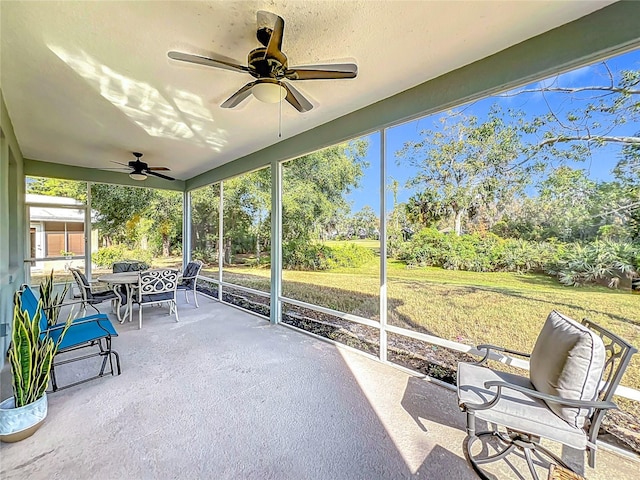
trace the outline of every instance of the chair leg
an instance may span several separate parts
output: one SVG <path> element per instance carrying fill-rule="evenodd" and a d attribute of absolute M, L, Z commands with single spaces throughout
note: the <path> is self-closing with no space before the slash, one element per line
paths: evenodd
<path fill-rule="evenodd" d="M 195 286 L 193 292 L 194 302 L 197 308 L 199 308 L 197 297 L 197 292 Z"/>
<path fill-rule="evenodd" d="M 469 462 L 478 476 L 483 480 L 489 480 L 495 477 L 489 476 L 479 465 L 491 463 L 505 458 L 515 450 L 519 450 L 523 455 L 526 461 L 531 477 L 535 480 L 540 480 L 535 468 L 531 455 L 532 451 L 543 461 L 542 456 L 545 456 L 552 461 L 548 463 L 555 463 L 568 470 L 573 471 L 563 460 L 536 442 L 532 440 L 529 436 L 515 432 L 510 432 L 507 434 L 496 431 L 485 431 L 472 435 L 468 435 L 465 440 L 465 453 Z M 477 440 L 484 441 L 493 438 L 497 439 L 502 449 L 495 454 L 482 458 L 472 455 L 472 447 Z M 519 473 L 518 471 L 519 478 L 525 478 Z"/>
<path fill-rule="evenodd" d="M 117 371 L 117 375 L 121 375 L 121 370 L 119 356 L 116 351 L 112 350 L 112 345 L 111 338 L 110 336 L 105 339 L 106 345 L 106 351 L 108 354 L 110 365 L 111 373 L 113 376 L 115 371 L 114 369 L 113 360 L 112 356 L 115 356 L 116 362 Z"/>
<path fill-rule="evenodd" d="M 119 355 L 115 350 L 111 350 L 111 353 L 115 356 L 116 362 L 117 371 L 117 375 L 120 375 L 121 373 L 121 368 Z"/>
<path fill-rule="evenodd" d="M 119 323 L 122 324 L 124 323 L 124 319 L 121 315 L 121 310 L 122 306 L 120 303 L 120 299 L 116 300 L 117 305 L 115 310 L 117 318 Z"/>
<path fill-rule="evenodd" d="M 177 305 L 175 301 L 176 300 L 172 301 L 171 301 L 170 305 L 170 309 L 172 304 L 174 312 L 175 315 L 175 318 L 176 322 L 179 322 L 178 312 L 177 307 Z"/>
<path fill-rule="evenodd" d="M 121 368 L 119 354 L 112 349 L 111 336 L 104 337 L 105 344 L 102 343 L 102 339 L 97 339 L 80 346 L 69 349 L 67 352 L 98 346 L 99 351 L 85 355 L 77 356 L 63 360 L 57 363 L 52 363 L 51 372 L 51 380 L 53 393 L 54 392 L 68 388 L 102 377 L 107 373 L 114 375 L 117 370 L 117 375 L 121 375 Z M 102 357 L 102 362 L 101 367 L 97 375 L 74 382 L 64 386 L 59 386 L 55 374 L 55 367 L 66 364 L 94 357 Z M 109 362 L 110 370 L 106 371 L 107 360 Z M 115 370 L 114 368 L 112 354 L 115 358 Z"/>
<path fill-rule="evenodd" d="M 186 289 L 184 290 L 185 294 L 185 297 L 186 303 L 189 303 L 188 294 L 188 290 Z"/>
<path fill-rule="evenodd" d="M 142 303 L 140 303 L 139 306 L 139 329 L 143 328 L 142 327 Z"/>
<path fill-rule="evenodd" d="M 52 358 L 51 365 L 51 380 L 53 392 L 56 392 L 58 389 L 55 372 L 55 363 L 53 359 Z"/>
<path fill-rule="evenodd" d="M 105 351 L 104 347 L 103 349 L 102 340 L 100 339 L 97 341 L 101 356 L 103 357 L 102 360 L 102 364 L 98 376 L 101 377 L 105 374 L 104 373 L 106 366 L 108 360 L 110 360 L 110 356 L 107 351 Z"/>

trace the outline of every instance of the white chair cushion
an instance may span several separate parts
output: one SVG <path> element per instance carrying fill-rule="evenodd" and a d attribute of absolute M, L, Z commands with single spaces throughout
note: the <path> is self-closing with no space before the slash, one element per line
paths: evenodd
<path fill-rule="evenodd" d="M 475 414 L 478 419 L 510 428 L 514 430 L 528 433 L 563 443 L 577 449 L 585 450 L 587 438 L 583 430 L 570 425 L 552 412 L 542 400 L 536 399 L 511 389 L 503 388 L 501 398 L 492 408 L 484 410 L 475 410 Z M 488 402 L 494 398 L 496 393 L 496 388 L 488 389 L 483 386 L 486 381 L 501 381 L 533 389 L 528 378 L 495 370 L 472 364 L 458 363 L 458 396 L 460 405 L 476 405 Z"/>
<path fill-rule="evenodd" d="M 530 358 L 530 380 L 537 391 L 574 400 L 595 400 L 604 367 L 606 354 L 603 342 L 597 334 L 586 327 L 554 310 L 549 315 L 538 337 Z M 548 405 L 551 410 L 570 425 L 579 428 L 583 427 L 590 410 L 571 407 L 563 407 L 556 403 L 549 402 Z"/>

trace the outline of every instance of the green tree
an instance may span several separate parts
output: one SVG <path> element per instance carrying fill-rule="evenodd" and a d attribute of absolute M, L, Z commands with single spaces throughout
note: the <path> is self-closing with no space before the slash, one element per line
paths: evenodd
<path fill-rule="evenodd" d="M 627 224 L 630 237 L 636 240 L 640 240 L 640 144 L 627 144 L 622 149 L 620 158 L 613 172 L 614 176 L 621 184 L 624 191 L 623 198 L 619 205 L 614 209 L 614 213 L 621 216 L 623 220 Z M 635 135 L 640 137 L 640 131 Z"/>
<path fill-rule="evenodd" d="M 270 187 L 271 183 L 270 169 L 266 168 L 230 179 L 223 182 L 224 213 L 224 257 L 226 263 L 232 263 L 232 254 L 254 252 L 258 262 L 261 256 L 261 251 L 268 249 L 270 236 Z"/>
<path fill-rule="evenodd" d="M 379 217 L 369 205 L 365 205 L 362 209 L 354 214 L 351 221 L 353 231 L 356 236 L 363 236 L 370 239 L 377 239 L 379 234 Z"/>
<path fill-rule="evenodd" d="M 162 256 L 166 257 L 170 256 L 172 252 L 172 248 L 182 245 L 182 194 L 174 191 L 158 190 L 154 190 L 148 206 L 144 213 L 145 217 L 151 220 L 151 230 L 149 234 L 154 244 L 160 244 Z"/>
<path fill-rule="evenodd" d="M 206 186 L 191 192 L 191 239 L 192 243 L 191 247 L 194 258 L 208 262 L 217 263 L 218 259 L 219 239 L 219 212 L 220 184 L 216 184 Z"/>
<path fill-rule="evenodd" d="M 540 94 L 547 107 L 547 112 L 536 116 L 524 125 L 523 131 L 527 134 L 533 135 L 528 151 L 528 156 L 549 163 L 563 160 L 583 161 L 590 156 L 592 151 L 609 144 L 640 145 L 640 135 L 625 135 L 621 127 L 640 123 L 640 70 L 626 69 L 614 72 L 606 61 L 589 67 L 592 78 L 603 78 L 598 84 L 574 86 L 576 82 L 573 76 L 560 75 L 542 82 L 534 88 L 527 88 L 508 93 L 502 96 L 514 96 L 533 93 Z"/>
<path fill-rule="evenodd" d="M 72 198 L 86 203 L 86 198 L 87 186 L 86 182 L 63 180 L 54 178 L 32 177 L 27 177 L 26 184 L 26 193 L 43 195 L 48 196 L 55 196 Z"/>
<path fill-rule="evenodd" d="M 588 238 L 593 226 L 591 221 L 592 204 L 596 195 L 596 183 L 588 178 L 583 170 L 563 166 L 558 168 L 546 179 L 539 185 L 539 207 L 545 217 L 541 220 L 551 231 L 546 235 L 566 241 L 577 239 L 584 240 Z"/>
<path fill-rule="evenodd" d="M 283 179 L 283 241 L 309 241 L 320 238 L 320 233 L 339 218 L 341 212 L 350 211 L 345 196 L 358 185 L 366 165 L 363 159 L 368 146 L 366 141 L 360 140 L 352 142 L 336 145 L 291 161 L 284 164 Z"/>
<path fill-rule="evenodd" d="M 430 222 L 442 216 L 444 211 L 453 222 L 455 233 L 461 235 L 463 222 L 482 206 L 496 205 L 523 189 L 528 180 L 528 171 L 514 162 L 522 150 L 517 125 L 506 124 L 498 107 L 494 105 L 484 122 L 475 117 L 450 112 L 440 118 L 440 128 L 421 131 L 421 141 L 405 143 L 402 149 L 396 153 L 399 164 L 405 162 L 417 169 L 417 174 L 408 182 L 410 186 L 422 188 L 426 195 L 414 197 L 413 206 L 408 207 L 415 213 L 414 218 L 421 217 Z M 422 202 L 420 216 L 414 208 L 418 202 Z M 430 208 L 432 212 L 424 212 Z"/>
<path fill-rule="evenodd" d="M 438 192 L 431 190 L 425 190 L 416 193 L 409 198 L 405 206 L 406 214 L 407 218 L 412 222 L 421 226 L 431 227 L 436 225 L 441 221 L 449 216 L 450 210 L 449 205 L 442 200 Z"/>
<path fill-rule="evenodd" d="M 96 220 L 95 225 L 98 229 L 107 246 L 113 243 L 127 243 L 129 247 L 134 247 L 136 229 L 151 202 L 154 195 L 154 190 L 145 188 L 102 184 L 93 184 L 91 188 L 92 208 L 96 213 Z"/>

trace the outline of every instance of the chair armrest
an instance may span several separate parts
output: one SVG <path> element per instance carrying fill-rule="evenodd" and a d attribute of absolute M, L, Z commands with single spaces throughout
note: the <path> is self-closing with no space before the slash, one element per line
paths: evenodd
<path fill-rule="evenodd" d="M 582 408 L 617 409 L 617 405 L 610 401 L 589 401 L 565 398 L 540 392 L 536 390 L 502 381 L 486 381 L 484 387 L 488 389 L 493 387 L 497 387 L 496 396 L 491 400 L 483 404 L 475 405 L 467 404 L 466 406 L 474 410 L 482 410 L 491 408 L 500 400 L 503 388 L 509 389 L 523 393 L 527 396 L 558 404 L 562 406 Z"/>
<path fill-rule="evenodd" d="M 495 351 L 512 355 L 516 355 L 527 358 L 530 358 L 530 354 L 513 350 L 503 347 L 493 345 L 489 344 L 483 344 L 476 347 L 477 350 L 487 350 L 483 358 L 478 362 L 476 362 L 476 365 L 484 365 L 489 358 L 491 351 Z"/>

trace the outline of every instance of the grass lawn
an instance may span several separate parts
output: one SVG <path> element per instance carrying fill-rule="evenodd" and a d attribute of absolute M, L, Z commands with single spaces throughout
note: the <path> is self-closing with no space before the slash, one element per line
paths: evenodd
<path fill-rule="evenodd" d="M 640 348 L 640 295 L 601 287 L 564 287 L 551 277 L 536 274 L 482 273 L 446 270 L 439 268 L 407 268 L 403 262 L 388 260 L 388 323 L 471 345 L 490 343 L 530 352 L 549 311 L 555 309 L 577 320 L 587 317 L 618 334 Z M 344 268 L 327 271 L 283 271 L 283 294 L 291 298 L 376 320 L 379 319 L 379 257 L 359 269 Z M 224 273 L 226 281 L 269 292 L 270 272 L 268 268 L 225 267 Z M 622 383 L 640 390 L 640 355 L 635 355 Z M 218 273 L 205 270 L 205 275 L 214 276 Z"/>

